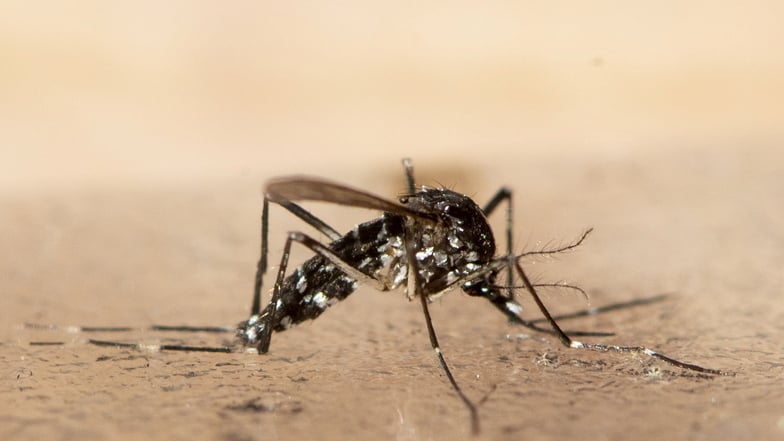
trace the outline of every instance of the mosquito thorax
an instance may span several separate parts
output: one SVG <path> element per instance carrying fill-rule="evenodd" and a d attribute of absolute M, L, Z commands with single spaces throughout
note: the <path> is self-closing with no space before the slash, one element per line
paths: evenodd
<path fill-rule="evenodd" d="M 415 254 L 418 264 L 420 274 L 425 284 L 425 294 L 435 294 L 447 288 L 457 281 L 479 270 L 492 260 L 495 253 L 495 243 L 492 231 L 482 210 L 475 202 L 465 195 L 446 189 L 432 189 L 423 187 L 420 191 L 404 199 L 405 204 L 414 210 L 435 215 L 438 219 L 436 223 L 418 222 L 413 231 L 417 250 Z"/>

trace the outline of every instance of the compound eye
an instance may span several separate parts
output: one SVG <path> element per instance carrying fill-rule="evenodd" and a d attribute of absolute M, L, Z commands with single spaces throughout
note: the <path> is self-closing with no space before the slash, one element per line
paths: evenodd
<path fill-rule="evenodd" d="M 410 200 L 410 196 L 403 196 L 399 198 L 399 202 L 402 204 L 408 204 L 409 200 Z"/>

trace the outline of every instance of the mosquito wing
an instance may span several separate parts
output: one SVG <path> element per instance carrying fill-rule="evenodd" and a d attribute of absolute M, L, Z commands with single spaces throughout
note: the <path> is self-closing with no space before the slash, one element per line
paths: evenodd
<path fill-rule="evenodd" d="M 265 190 L 267 196 L 271 202 L 282 203 L 289 201 L 305 200 L 320 201 L 361 208 L 373 209 L 398 214 L 405 216 L 423 219 L 436 220 L 435 216 L 431 213 L 417 211 L 379 196 L 347 186 L 319 178 L 298 176 L 273 179 L 267 182 Z"/>

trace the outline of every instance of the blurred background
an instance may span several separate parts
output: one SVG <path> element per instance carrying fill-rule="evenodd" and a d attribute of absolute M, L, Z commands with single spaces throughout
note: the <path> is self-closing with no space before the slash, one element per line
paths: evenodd
<path fill-rule="evenodd" d="M 784 110 L 784 3 L 773 1 L 720 2 L 483 2 L 333 2 L 101 1 L 33 2 L 6 0 L 0 10 L 0 190 L 8 192 L 112 183 L 144 183 L 239 176 L 266 177 L 273 173 L 305 172 L 333 176 L 362 167 L 398 169 L 398 160 L 406 154 L 429 166 L 457 161 L 487 168 L 525 166 L 509 160 L 536 157 L 616 158 L 654 149 L 713 149 L 728 145 L 773 145 L 781 141 Z"/>

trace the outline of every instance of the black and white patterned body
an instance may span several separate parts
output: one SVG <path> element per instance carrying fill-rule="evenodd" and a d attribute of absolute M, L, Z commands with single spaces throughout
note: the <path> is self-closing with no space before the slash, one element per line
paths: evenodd
<path fill-rule="evenodd" d="M 344 236 L 330 243 L 328 247 L 337 257 L 369 278 L 377 281 L 382 290 L 390 290 L 407 285 L 409 264 L 406 246 L 406 232 L 412 235 L 422 294 L 432 299 L 457 284 L 470 284 L 473 275 L 481 272 L 494 257 L 495 244 L 491 229 L 481 209 L 468 197 L 450 190 L 424 188 L 414 194 L 400 199 L 402 203 L 416 212 L 433 214 L 437 221 L 408 218 L 400 214 L 384 213 L 380 218 L 361 224 Z M 265 318 L 274 310 L 271 329 L 277 333 L 309 319 L 314 319 L 331 306 L 344 299 L 358 288 L 358 281 L 348 275 L 326 257 L 317 255 L 305 262 L 284 279 L 275 309 L 270 305 L 238 326 L 237 335 L 245 346 L 255 346 L 264 329 Z M 408 292 L 410 298 L 416 293 Z"/>

